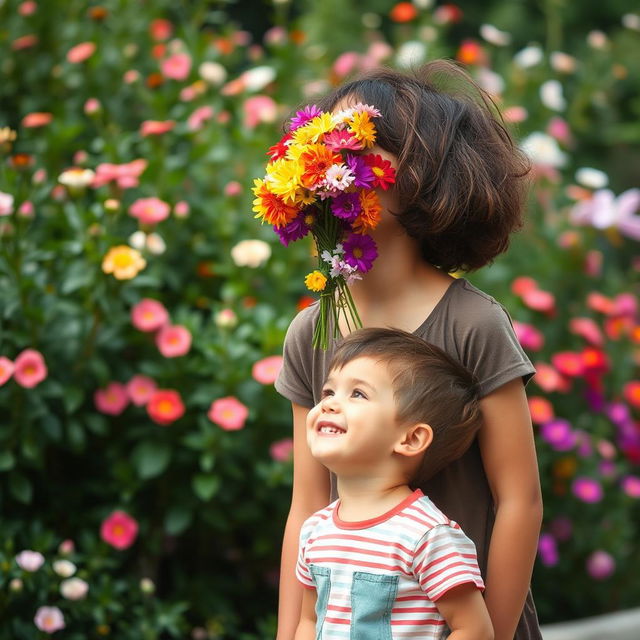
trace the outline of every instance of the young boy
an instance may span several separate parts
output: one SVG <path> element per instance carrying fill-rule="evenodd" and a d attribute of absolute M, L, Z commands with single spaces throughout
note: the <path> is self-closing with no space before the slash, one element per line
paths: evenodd
<path fill-rule="evenodd" d="M 477 563 L 474 543 L 419 490 L 411 489 L 464 453 L 471 443 L 482 421 L 475 381 L 471 373 L 438 348 L 413 335 L 399 330 L 371 328 L 354 332 L 341 343 L 332 360 L 320 402 L 308 413 L 307 439 L 312 455 L 337 475 L 339 499 L 307 520 L 302 528 L 296 573 L 305 590 L 296 640 L 334 639 L 393 640 L 397 638 L 493 640 L 493 629 L 481 592 L 484 586 Z"/>

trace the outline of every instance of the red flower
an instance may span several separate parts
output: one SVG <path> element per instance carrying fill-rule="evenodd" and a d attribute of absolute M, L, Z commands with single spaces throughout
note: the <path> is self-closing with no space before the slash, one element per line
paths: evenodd
<path fill-rule="evenodd" d="M 640 409 L 640 381 L 636 380 L 632 380 L 625 384 L 623 388 L 623 393 L 626 400 L 633 406 Z"/>
<path fill-rule="evenodd" d="M 180 395 L 176 390 L 163 390 L 161 389 L 154 392 L 146 407 L 149 415 L 154 422 L 163 426 L 167 426 L 182 417 L 186 411 Z"/>
<path fill-rule="evenodd" d="M 532 422 L 535 424 L 542 424 L 549 421 L 554 418 L 554 411 L 550 402 L 542 396 L 533 396 L 528 399 L 529 406 Z"/>
<path fill-rule="evenodd" d="M 416 18 L 418 14 L 417 8 L 410 2 L 398 2 L 391 10 L 389 14 L 390 19 L 399 23 L 409 22 Z"/>
<path fill-rule="evenodd" d="M 395 183 L 395 170 L 390 161 L 383 159 L 379 154 L 367 154 L 363 159 L 365 163 L 371 170 L 374 176 L 374 180 L 372 184 L 374 188 L 380 188 L 386 191 L 390 185 Z"/>
<path fill-rule="evenodd" d="M 461 62 L 468 65 L 482 65 L 487 63 L 487 57 L 482 47 L 477 41 L 468 39 L 462 42 L 456 54 L 456 59 Z"/>
<path fill-rule="evenodd" d="M 571 377 L 575 377 L 583 375 L 585 371 L 585 364 L 581 354 L 569 351 L 556 353 L 552 357 L 552 365 L 562 374 Z"/>
<path fill-rule="evenodd" d="M 601 374 L 609 370 L 610 367 L 608 359 L 605 353 L 600 349 L 593 347 L 588 347 L 583 350 L 581 355 L 584 367 L 587 373 L 594 374 Z"/>
<path fill-rule="evenodd" d="M 267 153 L 270 157 L 272 162 L 273 161 L 284 157 L 289 147 L 287 146 L 286 142 L 292 138 L 292 135 L 288 133 L 284 136 L 281 139 L 278 143 L 270 147 Z"/>

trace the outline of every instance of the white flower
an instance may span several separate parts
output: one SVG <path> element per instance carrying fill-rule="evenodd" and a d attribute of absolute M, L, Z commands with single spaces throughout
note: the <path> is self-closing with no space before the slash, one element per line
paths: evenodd
<path fill-rule="evenodd" d="M 530 158 L 534 164 L 555 167 L 563 167 L 567 159 L 566 154 L 562 152 L 556 140 L 547 134 L 540 132 L 534 132 L 522 141 L 521 146 L 523 150 Z"/>
<path fill-rule="evenodd" d="M 483 24 L 480 28 L 480 34 L 482 38 L 488 42 L 497 46 L 507 46 L 511 41 L 511 34 L 500 30 L 493 25 L 489 24 Z"/>
<path fill-rule="evenodd" d="M 58 177 L 58 181 L 65 186 L 73 188 L 84 188 L 91 184 L 94 178 L 95 174 L 91 169 L 72 168 L 65 171 Z"/>
<path fill-rule="evenodd" d="M 575 58 L 566 53 L 557 51 L 550 54 L 550 63 L 552 68 L 557 72 L 566 74 L 573 73 L 576 68 L 577 62 Z"/>
<path fill-rule="evenodd" d="M 329 188 L 344 191 L 355 179 L 355 177 L 348 167 L 343 164 L 334 164 L 326 171 L 325 176 L 326 184 Z"/>
<path fill-rule="evenodd" d="M 561 83 L 557 80 L 549 80 L 540 85 L 540 98 L 542 103 L 548 108 L 555 111 L 563 111 L 566 107 L 566 101 L 563 95 L 563 91 Z"/>
<path fill-rule="evenodd" d="M 543 50 L 538 46 L 530 45 L 518 52 L 513 59 L 515 64 L 516 64 L 522 68 L 528 68 L 538 65 L 543 59 Z"/>
<path fill-rule="evenodd" d="M 238 321 L 237 316 L 233 310 L 228 308 L 226 308 L 219 311 L 215 316 L 215 324 L 220 328 L 232 328 L 236 326 Z"/>
<path fill-rule="evenodd" d="M 143 231 L 139 230 L 130 235 L 129 240 L 129 245 L 135 249 L 140 251 L 145 250 L 147 234 Z"/>
<path fill-rule="evenodd" d="M 231 250 L 231 256 L 234 262 L 238 266 L 245 266 L 253 268 L 257 268 L 267 261 L 271 255 L 271 248 L 265 241 L 254 239 L 256 240 L 244 240 L 235 245 Z"/>
<path fill-rule="evenodd" d="M 68 578 L 73 575 L 76 571 L 76 565 L 68 560 L 62 559 L 63 560 L 58 560 L 53 563 L 53 569 L 56 574 L 64 578 Z"/>
<path fill-rule="evenodd" d="M 487 68 L 481 67 L 477 73 L 477 81 L 480 86 L 492 96 L 499 96 L 504 92 L 505 86 L 504 79 L 497 73 Z"/>
<path fill-rule="evenodd" d="M 629 13 L 622 16 L 622 22 L 623 26 L 629 29 L 640 31 L 640 15 L 632 13 Z"/>
<path fill-rule="evenodd" d="M 411 40 L 402 44 L 398 49 L 396 55 L 396 61 L 397 65 L 403 68 L 408 68 L 420 63 L 426 58 L 427 48 L 424 43 L 415 40 Z"/>
<path fill-rule="evenodd" d="M 17 564 L 24 570 L 30 572 L 35 572 L 41 567 L 45 560 L 43 555 L 39 552 L 28 550 L 24 550 L 15 557 Z"/>
<path fill-rule="evenodd" d="M 608 178 L 607 174 L 599 170 L 593 168 L 585 167 L 577 170 L 575 176 L 577 182 L 583 186 L 593 189 L 602 189 L 608 185 Z"/>
<path fill-rule="evenodd" d="M 217 86 L 222 84 L 227 79 L 227 72 L 224 66 L 216 62 L 207 61 L 200 64 L 198 71 L 201 78 L 210 85 Z"/>
<path fill-rule="evenodd" d="M 10 215 L 13 211 L 14 200 L 14 196 L 10 194 L 6 193 L 0 191 L 0 216 L 5 216 Z"/>
<path fill-rule="evenodd" d="M 598 30 L 592 30 L 587 36 L 587 42 L 590 47 L 594 49 L 603 49 L 607 47 L 608 43 L 608 39 L 607 35 L 603 32 Z"/>
<path fill-rule="evenodd" d="M 60 592 L 63 597 L 69 600 L 80 600 L 86 597 L 89 587 L 87 582 L 77 577 L 73 577 L 61 582 L 60 587 Z"/>
<path fill-rule="evenodd" d="M 149 252 L 154 255 L 159 255 L 163 254 L 166 250 L 166 244 L 161 236 L 154 232 L 147 235 L 146 242 L 146 247 Z"/>
<path fill-rule="evenodd" d="M 19 578 L 13 578 L 9 583 L 9 587 L 10 591 L 15 592 L 19 592 L 23 590 L 23 581 Z"/>
<path fill-rule="evenodd" d="M 148 594 L 153 594 L 155 591 L 155 585 L 153 581 L 149 578 L 142 578 L 139 583 L 140 589 L 143 593 Z"/>
<path fill-rule="evenodd" d="M 431 8 L 433 5 L 433 0 L 413 0 L 413 4 L 418 8 L 424 10 Z"/>
<path fill-rule="evenodd" d="M 252 92 L 259 91 L 276 79 L 276 72 L 274 68 L 269 66 L 263 65 L 247 70 L 242 74 L 241 78 L 247 90 Z"/>

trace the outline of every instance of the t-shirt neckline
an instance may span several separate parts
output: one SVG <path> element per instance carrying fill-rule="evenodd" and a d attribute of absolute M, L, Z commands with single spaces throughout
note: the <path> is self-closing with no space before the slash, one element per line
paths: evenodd
<path fill-rule="evenodd" d="M 431 311 L 421 324 L 413 331 L 411 333 L 415 335 L 420 335 L 431 324 L 435 321 L 441 310 L 452 293 L 452 291 L 460 282 L 465 283 L 467 281 L 463 278 L 455 278 L 449 285 Z"/>
<path fill-rule="evenodd" d="M 374 518 L 360 521 L 343 521 L 339 516 L 340 499 L 338 499 L 332 513 L 333 521 L 337 528 L 350 530 L 361 529 L 365 529 L 370 528 L 378 524 L 383 523 L 402 511 L 411 504 L 424 496 L 423 492 L 419 488 L 415 490 L 394 507 L 388 511 Z"/>

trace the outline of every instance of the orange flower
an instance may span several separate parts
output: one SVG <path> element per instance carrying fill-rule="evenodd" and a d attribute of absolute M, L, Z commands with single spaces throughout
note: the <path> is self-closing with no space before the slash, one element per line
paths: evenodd
<path fill-rule="evenodd" d="M 105 274 L 113 274 L 116 279 L 121 280 L 126 280 L 134 278 L 146 265 L 146 262 L 139 252 L 126 245 L 119 245 L 111 248 L 105 256 L 102 263 L 102 269 Z"/>
<path fill-rule="evenodd" d="M 278 228 L 284 226 L 293 220 L 298 213 L 298 209 L 295 207 L 286 203 L 283 199 L 269 191 L 265 182 L 259 178 L 254 181 L 255 186 L 252 191 L 256 196 L 253 202 L 253 210 L 256 214 L 255 218 L 258 218 Z"/>
<path fill-rule="evenodd" d="M 464 40 L 460 46 L 456 55 L 456 59 L 464 64 L 473 65 L 486 64 L 486 55 L 481 45 L 474 40 Z"/>
<path fill-rule="evenodd" d="M 636 380 L 632 380 L 626 384 L 623 388 L 623 393 L 626 400 L 633 406 L 640 409 L 640 381 Z"/>
<path fill-rule="evenodd" d="M 366 233 L 377 226 L 380 220 L 381 205 L 375 192 L 373 191 L 362 190 L 360 193 L 360 202 L 362 209 L 360 214 L 353 224 L 353 228 L 356 233 Z"/>
<path fill-rule="evenodd" d="M 528 399 L 529 406 L 532 422 L 535 424 L 541 424 L 550 420 L 554 417 L 554 411 L 550 402 L 542 396 L 533 396 Z"/>
<path fill-rule="evenodd" d="M 300 161 L 304 166 L 304 171 L 301 178 L 303 185 L 308 188 L 312 188 L 320 183 L 324 180 L 327 170 L 334 164 L 338 164 L 342 162 L 342 156 L 338 153 L 332 151 L 322 144 L 313 144 L 308 146 L 306 151 L 300 156 Z"/>
<path fill-rule="evenodd" d="M 400 23 L 409 22 L 417 17 L 418 13 L 417 8 L 410 2 L 400 2 L 391 9 L 389 16 L 392 21 Z"/>
<path fill-rule="evenodd" d="M 26 128 L 34 128 L 44 126 L 48 124 L 52 121 L 53 117 L 52 113 L 44 112 L 33 112 L 28 114 L 24 117 L 22 121 L 22 125 Z"/>

